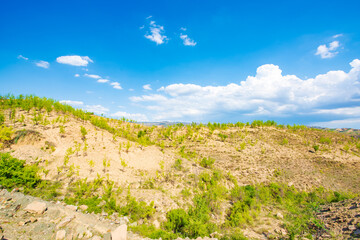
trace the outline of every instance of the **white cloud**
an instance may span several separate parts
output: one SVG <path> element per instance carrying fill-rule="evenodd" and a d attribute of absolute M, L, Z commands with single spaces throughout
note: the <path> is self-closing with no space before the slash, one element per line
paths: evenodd
<path fill-rule="evenodd" d="M 135 96 L 131 97 L 130 98 L 131 101 L 136 102 L 141 102 L 148 101 L 146 102 L 156 101 L 154 102 L 158 101 L 161 102 L 159 101 L 164 101 L 168 100 L 165 96 L 158 94 L 153 94 L 149 95 L 144 95 L 140 97 Z"/>
<path fill-rule="evenodd" d="M 77 106 L 85 104 L 81 101 L 64 100 L 62 100 L 58 102 L 61 102 L 59 103 L 71 105 L 73 106 Z"/>
<path fill-rule="evenodd" d="M 101 105 L 87 105 L 85 106 L 85 110 L 86 110 L 90 112 L 92 112 L 96 114 L 105 114 L 110 111 L 109 110 L 109 109 L 104 107 Z"/>
<path fill-rule="evenodd" d="M 98 79 L 97 82 L 102 83 L 106 83 L 110 81 L 107 79 Z"/>
<path fill-rule="evenodd" d="M 186 46 L 195 46 L 197 43 L 193 40 L 188 37 L 188 35 L 184 34 L 183 35 L 181 32 L 180 37 L 183 41 L 183 44 Z"/>
<path fill-rule="evenodd" d="M 101 77 L 101 76 L 93 74 L 84 74 L 85 77 L 87 77 L 95 79 L 100 79 Z"/>
<path fill-rule="evenodd" d="M 335 50 L 340 46 L 339 41 L 334 41 L 330 43 L 328 47 L 326 44 L 318 46 L 317 51 L 315 54 L 316 55 L 320 55 L 323 59 L 327 58 L 331 58 L 337 55 L 339 53 Z"/>
<path fill-rule="evenodd" d="M 125 117 L 123 118 L 134 120 L 140 122 L 146 122 L 148 121 L 148 117 L 147 119 L 146 115 L 138 113 L 132 113 L 122 112 L 120 111 L 110 115 L 113 117 L 120 118 Z"/>
<path fill-rule="evenodd" d="M 151 14 L 150 16 L 146 17 L 146 19 L 148 19 L 152 18 Z"/>
<path fill-rule="evenodd" d="M 350 118 L 346 119 L 336 120 L 321 122 L 314 122 L 308 125 L 312 126 L 315 126 L 331 128 L 353 128 L 360 129 L 360 118 Z"/>
<path fill-rule="evenodd" d="M 120 84 L 121 83 L 115 82 L 111 82 L 110 85 L 113 86 L 114 90 L 115 89 L 121 90 L 122 88 Z"/>
<path fill-rule="evenodd" d="M 345 107 L 343 108 L 327 109 L 323 109 L 317 110 L 313 113 L 320 114 L 332 115 L 349 116 L 359 116 L 360 118 L 360 107 Z"/>
<path fill-rule="evenodd" d="M 149 84 L 145 84 L 147 85 L 143 85 L 143 89 L 146 90 L 152 90 L 151 85 Z"/>
<path fill-rule="evenodd" d="M 155 21 L 151 21 L 150 24 L 150 30 L 151 34 L 147 34 L 143 36 L 146 36 L 144 37 L 154 42 L 156 42 L 157 45 L 165 43 L 166 40 L 168 39 L 167 36 L 163 35 L 164 31 L 164 27 L 160 25 L 156 25 Z"/>
<path fill-rule="evenodd" d="M 42 68 L 48 69 L 50 65 L 49 62 L 40 60 L 41 61 L 37 61 L 36 60 L 35 65 Z"/>
<path fill-rule="evenodd" d="M 18 58 L 19 59 L 28 60 L 30 58 L 25 57 L 22 55 L 18 55 L 17 59 Z"/>
<path fill-rule="evenodd" d="M 180 30 L 182 31 L 186 31 L 188 29 L 184 27 L 181 27 Z"/>
<path fill-rule="evenodd" d="M 332 38 L 336 38 L 341 37 L 344 35 L 342 34 L 337 34 L 333 36 L 332 37 Z"/>
<path fill-rule="evenodd" d="M 56 59 L 57 62 L 62 64 L 66 64 L 76 66 L 87 66 L 90 62 L 93 63 L 93 59 L 92 61 L 88 56 L 68 55 L 70 56 L 61 56 Z"/>
<path fill-rule="evenodd" d="M 248 76 L 245 81 L 238 83 L 232 83 L 222 86 L 202 86 L 194 84 L 172 84 L 158 89 L 159 94 L 154 94 L 130 97 L 130 100 L 139 104 L 148 110 L 153 111 L 153 120 L 173 120 L 190 121 L 206 119 L 210 116 L 225 114 L 233 114 L 253 116 L 257 116 L 282 117 L 313 113 L 314 114 L 315 109 L 324 109 L 332 104 L 346 104 L 360 99 L 360 60 L 356 59 L 350 63 L 351 69 L 349 72 L 339 71 L 330 71 L 324 74 L 319 74 L 313 78 L 301 79 L 294 75 L 282 75 L 282 71 L 278 66 L 271 64 L 266 64 L 258 67 L 255 76 Z"/>
<path fill-rule="evenodd" d="M 80 74 L 75 74 L 74 77 L 80 77 Z"/>

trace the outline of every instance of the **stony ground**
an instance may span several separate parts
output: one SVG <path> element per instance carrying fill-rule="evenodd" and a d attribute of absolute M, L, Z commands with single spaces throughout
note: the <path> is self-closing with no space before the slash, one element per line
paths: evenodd
<path fill-rule="evenodd" d="M 318 215 L 319 219 L 324 222 L 325 230 L 319 234 L 318 239 L 325 239 L 329 238 L 338 239 L 347 239 L 360 238 L 360 198 L 355 199 L 351 199 L 340 202 L 327 205 L 323 207 Z"/>
<path fill-rule="evenodd" d="M 101 214 L 91 214 L 87 213 L 84 206 L 77 207 L 70 205 L 66 205 L 60 202 L 49 202 L 15 191 L 9 192 L 3 188 L 0 192 L 0 239 L 9 240 L 21 239 L 22 240 L 45 240 L 49 239 L 64 240 L 81 239 L 102 240 L 142 240 L 146 239 L 126 230 L 129 223 L 127 217 L 121 217 L 114 215 L 108 217 Z M 217 238 L 209 238 L 205 237 L 196 239 L 214 240 Z"/>

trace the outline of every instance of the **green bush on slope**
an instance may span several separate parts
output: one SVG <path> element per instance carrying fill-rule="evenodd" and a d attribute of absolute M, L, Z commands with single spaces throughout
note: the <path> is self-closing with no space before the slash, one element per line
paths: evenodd
<path fill-rule="evenodd" d="M 9 153 L 0 153 L 0 185 L 10 190 L 16 187 L 23 188 L 24 193 L 43 198 L 49 200 L 59 195 L 58 190 L 61 186 L 61 184 L 48 181 L 41 180 L 38 175 L 39 169 L 37 165 L 31 165 L 33 166 L 26 165 L 24 160 L 20 160 L 11 156 Z"/>

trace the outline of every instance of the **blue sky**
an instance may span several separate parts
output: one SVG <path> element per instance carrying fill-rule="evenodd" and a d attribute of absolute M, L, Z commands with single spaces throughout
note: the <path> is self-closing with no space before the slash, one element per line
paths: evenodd
<path fill-rule="evenodd" d="M 113 117 L 123 116 L 140 121 L 163 121 L 230 122 L 272 119 L 285 124 L 302 124 L 335 127 L 351 127 L 360 128 L 360 47 L 360 1 L 185 1 L 75 1 L 25 1 L 13 0 L 0 2 L 0 94 L 35 94 L 61 100 L 80 108 Z"/>

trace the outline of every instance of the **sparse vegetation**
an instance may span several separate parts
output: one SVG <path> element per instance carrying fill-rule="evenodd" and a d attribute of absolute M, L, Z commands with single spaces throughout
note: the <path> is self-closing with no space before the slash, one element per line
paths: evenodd
<path fill-rule="evenodd" d="M 152 238 L 173 239 L 180 237 L 196 238 L 218 232 L 222 239 L 245 239 L 241 230 L 255 228 L 265 218 L 275 218 L 281 228 L 286 228 L 288 235 L 283 239 L 310 238 L 321 226 L 314 215 L 320 205 L 356 196 L 333 191 L 336 187 L 359 192 L 358 184 L 353 180 L 359 177 L 357 166 L 352 166 L 341 160 L 345 157 L 353 162 L 359 161 L 360 141 L 338 133 L 308 128 L 300 125 L 280 125 L 273 121 L 256 121 L 245 123 L 207 123 L 175 124 L 170 126 L 156 127 L 143 126 L 125 118 L 115 120 L 102 117 L 69 106 L 50 99 L 28 96 L 16 97 L 9 95 L 0 97 L 0 142 L 7 152 L 13 144 L 18 144 L 15 150 L 28 142 L 35 149 L 39 144 L 48 161 L 38 156 L 28 159 L 33 165 L 26 165 L 25 161 L 15 160 L 8 154 L 0 164 L 0 184 L 9 189 L 20 186 L 24 192 L 47 199 L 54 199 L 62 192 L 67 204 L 88 205 L 88 212 L 126 215 L 134 222 L 139 222 L 132 230 Z M 162 204 L 151 203 L 152 196 L 160 197 L 172 210 L 165 212 Z M 134 179 L 115 182 L 110 178 L 119 174 L 126 179 L 130 173 Z M 151 222 L 165 218 L 158 229 Z M 52 139 L 46 138 L 51 129 L 57 135 Z M 275 217 L 274 211 L 282 211 L 284 218 Z M 59 180 L 55 182 L 41 180 L 39 176 Z M 146 168 L 137 166 L 143 157 Z M 61 189 L 60 181 L 64 182 L 68 188 Z M 58 162 L 57 155 L 66 149 Z M 5 169 L 13 172 L 4 177 Z M 313 188 L 323 184 L 327 187 Z M 141 156 L 133 162 L 134 156 Z M 62 146 L 62 142 L 67 142 L 66 147 Z M 85 156 L 94 159 L 89 161 Z M 148 158 L 149 153 L 155 155 Z M 85 165 L 85 170 L 79 168 Z"/>
<path fill-rule="evenodd" d="M 86 138 L 87 132 L 87 131 L 82 125 L 80 128 L 80 129 L 82 137 L 83 142 Z"/>
<path fill-rule="evenodd" d="M 200 164 L 202 167 L 207 168 L 212 168 L 213 164 L 215 163 L 215 159 L 214 159 L 210 157 L 206 158 L 205 157 L 201 159 Z"/>

